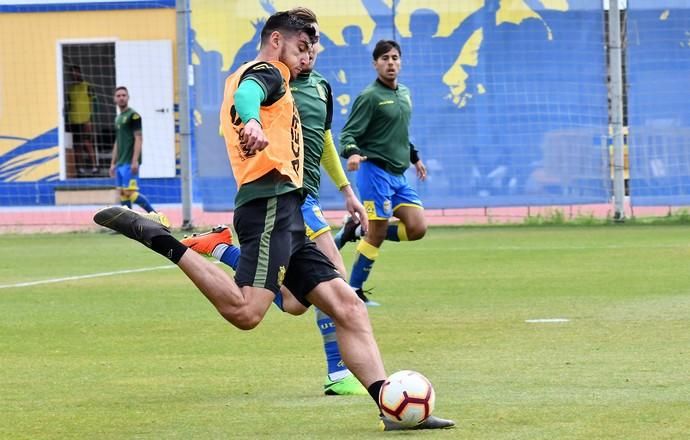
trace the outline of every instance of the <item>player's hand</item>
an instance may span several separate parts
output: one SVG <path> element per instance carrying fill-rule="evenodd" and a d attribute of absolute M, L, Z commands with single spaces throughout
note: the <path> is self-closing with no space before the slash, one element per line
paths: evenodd
<path fill-rule="evenodd" d="M 138 174 L 139 169 L 139 165 L 138 162 L 132 162 L 131 167 L 131 172 L 133 175 Z"/>
<path fill-rule="evenodd" d="M 347 211 L 355 222 L 360 224 L 362 229 L 362 235 L 365 235 L 368 229 L 368 217 L 365 209 L 356 196 L 350 185 L 348 185 L 341 190 L 343 192 L 345 199 L 345 203 Z"/>
<path fill-rule="evenodd" d="M 263 131 L 262 127 L 258 121 L 254 119 L 250 119 L 244 127 L 243 134 L 241 141 L 249 153 L 255 153 L 264 149 L 268 146 L 269 142 Z"/>
<path fill-rule="evenodd" d="M 116 169 L 115 165 L 111 165 L 109 169 L 109 176 L 111 177 L 115 177 L 115 169 Z"/>
<path fill-rule="evenodd" d="M 427 175 L 427 171 L 426 167 L 421 159 L 416 163 L 414 164 L 416 171 L 417 177 L 418 177 L 420 181 L 424 181 L 426 179 Z"/>
<path fill-rule="evenodd" d="M 367 234 L 369 225 L 366 210 L 362 204 L 355 198 L 351 206 L 347 203 L 346 206 L 348 211 L 354 220 L 361 225 L 362 236 Z"/>
<path fill-rule="evenodd" d="M 367 160 L 367 158 L 368 157 L 357 154 L 353 154 L 348 158 L 347 163 L 347 170 L 350 171 L 356 171 L 359 169 L 360 165 L 361 162 Z"/>

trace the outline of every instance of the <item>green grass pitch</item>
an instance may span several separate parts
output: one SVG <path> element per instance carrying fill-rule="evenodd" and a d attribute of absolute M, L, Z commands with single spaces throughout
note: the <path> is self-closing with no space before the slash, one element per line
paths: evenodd
<path fill-rule="evenodd" d="M 0 235 L 0 438 L 15 439 L 362 439 L 387 437 L 487 439 L 685 439 L 690 431 L 690 231 L 684 226 L 567 227 L 508 227 L 432 228 L 420 243 L 385 243 L 368 284 L 381 307 L 368 309 L 388 372 L 414 368 L 429 377 L 437 391 L 436 415 L 457 420 L 457 429 L 439 432 L 379 433 L 376 429 L 377 414 L 370 397 L 328 397 L 321 395 L 326 365 L 312 311 L 297 319 L 272 309 L 256 331 L 242 332 L 227 325 L 181 272 L 142 246 L 120 236 L 96 233 L 48 235 Z M 16 284 L 131 269 L 151 270 L 21 286 Z M 343 251 L 349 266 L 355 248 L 349 244 Z M 525 322 L 560 317 L 568 322 Z"/>

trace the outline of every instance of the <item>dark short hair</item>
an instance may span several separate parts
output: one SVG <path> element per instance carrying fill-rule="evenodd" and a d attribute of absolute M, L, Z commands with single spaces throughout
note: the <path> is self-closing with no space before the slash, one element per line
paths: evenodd
<path fill-rule="evenodd" d="M 372 54 L 374 60 L 377 60 L 379 57 L 388 52 L 392 49 L 396 49 L 401 57 L 402 53 L 400 46 L 396 41 L 392 40 L 379 40 L 376 44 Z"/>
<path fill-rule="evenodd" d="M 129 93 L 127 88 L 124 86 L 119 86 L 114 90 L 114 94 L 116 94 L 118 90 L 123 90 L 128 93 Z"/>
<path fill-rule="evenodd" d="M 288 36 L 296 35 L 302 32 L 306 33 L 313 45 L 316 41 L 316 32 L 312 25 L 296 15 L 292 14 L 288 11 L 282 11 L 274 14 L 269 17 L 264 26 L 261 33 L 261 45 L 264 45 L 268 40 L 271 34 L 276 31 Z"/>
<path fill-rule="evenodd" d="M 313 24 L 318 23 L 316 14 L 310 9 L 302 6 L 298 6 L 286 12 L 302 20 L 307 24 Z"/>

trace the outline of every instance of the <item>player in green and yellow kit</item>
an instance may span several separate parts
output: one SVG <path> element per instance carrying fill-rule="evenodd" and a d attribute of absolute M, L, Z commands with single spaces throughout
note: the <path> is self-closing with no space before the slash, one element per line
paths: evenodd
<path fill-rule="evenodd" d="M 114 99 L 119 111 L 115 120 L 116 138 L 113 149 L 110 170 L 110 176 L 116 178 L 118 188 L 120 192 L 121 205 L 131 208 L 133 202 L 137 204 L 148 213 L 155 211 L 145 196 L 139 192 L 139 169 L 141 162 L 141 158 L 143 142 L 142 127 L 142 120 L 140 114 L 128 106 L 129 96 L 126 86 L 116 87 Z"/>
<path fill-rule="evenodd" d="M 315 44 L 310 51 L 310 61 L 308 67 L 289 83 L 300 115 L 304 145 L 303 186 L 306 197 L 301 208 L 307 235 L 330 260 L 342 275 L 346 277 L 345 265 L 331 234 L 331 229 L 324 217 L 319 201 L 319 191 L 322 165 L 344 196 L 347 210 L 356 218 L 361 218 L 367 224 L 366 214 L 363 207 L 356 197 L 342 168 L 331 132 L 331 125 L 333 110 L 333 98 L 330 85 L 325 78 L 313 70 L 318 50 Z M 315 307 L 317 326 L 322 334 L 328 374 L 324 386 L 324 393 L 328 395 L 340 395 L 367 394 L 367 392 L 344 364 L 335 336 L 335 327 L 331 318 Z M 185 238 L 182 242 L 198 252 L 212 255 L 236 269 L 240 254 L 239 248 L 232 245 L 230 231 L 225 226 L 220 226 L 208 233 Z M 304 8 L 292 10 L 306 22 L 313 24 L 319 36 L 316 18 L 312 12 Z M 282 297 L 278 296 L 276 303 L 282 309 Z"/>
<path fill-rule="evenodd" d="M 363 286 L 369 275 L 384 240 L 399 241 L 411 241 L 421 239 L 425 234 L 427 228 L 421 201 L 417 193 L 408 183 L 404 173 L 412 163 L 420 180 L 426 179 L 426 168 L 413 145 L 409 142 L 409 128 L 412 106 L 409 89 L 397 81 L 401 65 L 401 49 L 397 42 L 390 40 L 380 40 L 373 51 L 374 65 L 378 78 L 356 98 L 350 115 L 341 133 L 340 141 L 343 157 L 347 159 L 348 171 L 358 171 L 357 182 L 360 197 L 368 215 L 369 229 L 364 238 L 358 245 L 350 280 L 350 284 L 368 305 L 378 305 L 364 296 Z M 335 237 L 339 248 L 354 238 L 354 222 L 349 221 Z M 393 223 L 388 222 L 393 215 L 401 221 Z"/>

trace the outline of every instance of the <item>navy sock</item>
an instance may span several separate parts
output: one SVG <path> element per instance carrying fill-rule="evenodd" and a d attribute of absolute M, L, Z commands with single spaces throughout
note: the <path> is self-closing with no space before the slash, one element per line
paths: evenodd
<path fill-rule="evenodd" d="M 330 375 L 347 369 L 341 356 L 336 337 L 336 329 L 333 320 L 319 309 L 315 307 L 316 321 L 317 325 L 322 336 L 327 365 L 327 370 L 329 375 L 329 379 L 333 380 Z"/>
<path fill-rule="evenodd" d="M 229 266 L 234 270 L 237 270 L 239 259 L 241 255 L 241 251 L 239 247 L 233 245 L 229 245 L 227 249 L 224 252 L 220 259 L 220 261 Z"/>
<path fill-rule="evenodd" d="M 390 224 L 387 229 L 386 240 L 399 242 L 400 240 L 398 232 L 399 226 L 399 224 Z"/>
<path fill-rule="evenodd" d="M 177 264 L 187 250 L 188 248 L 181 243 L 171 235 L 160 235 L 152 238 L 151 241 L 151 248 L 156 252 L 171 260 L 173 263 Z"/>
<path fill-rule="evenodd" d="M 375 260 L 372 260 L 360 253 L 356 255 L 353 265 L 350 278 L 350 284 L 353 288 L 358 289 L 362 288 L 368 277 L 372 269 Z"/>
<path fill-rule="evenodd" d="M 151 205 L 146 197 L 141 194 L 138 194 L 137 198 L 133 202 L 137 204 L 148 213 L 155 211 Z M 131 203 L 130 206 L 131 208 Z"/>
<path fill-rule="evenodd" d="M 380 380 L 371 384 L 367 389 L 367 390 L 372 398 L 373 398 L 377 405 L 378 408 L 379 404 L 379 394 L 382 387 L 385 381 L 386 380 Z"/>

